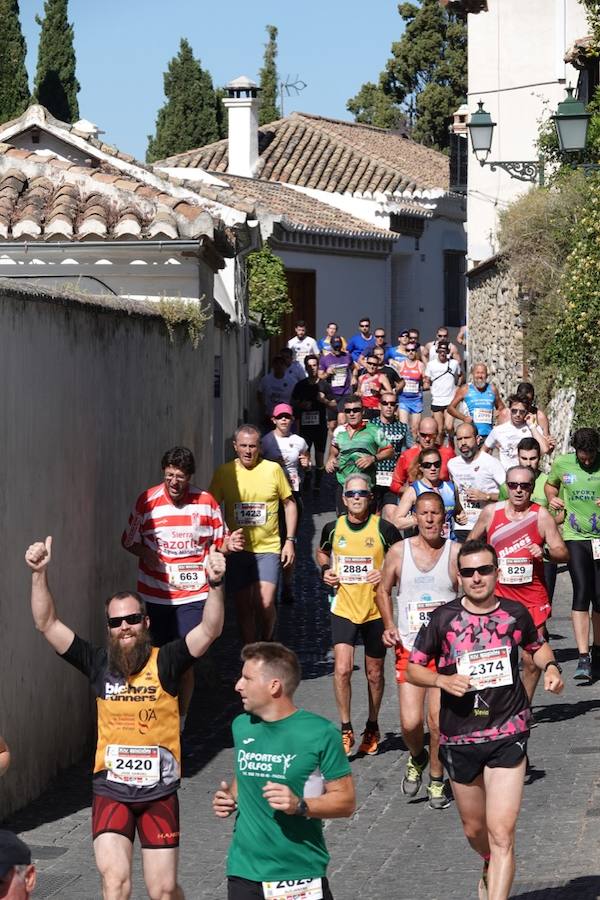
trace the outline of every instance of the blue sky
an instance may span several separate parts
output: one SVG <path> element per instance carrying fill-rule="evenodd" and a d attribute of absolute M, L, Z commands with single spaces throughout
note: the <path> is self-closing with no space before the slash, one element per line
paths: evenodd
<path fill-rule="evenodd" d="M 210 70 L 215 84 L 223 84 L 242 73 L 256 78 L 262 62 L 267 23 L 279 27 L 279 75 L 299 76 L 308 86 L 300 96 L 285 99 L 286 114 L 294 109 L 350 120 L 345 104 L 365 80 L 375 80 L 389 55 L 392 41 L 399 39 L 402 22 L 397 11 L 397 0 L 296 0 L 253 0 L 223 0 L 217 3 L 204 0 L 103 0 L 94 4 L 87 0 L 69 0 L 69 19 L 74 23 L 78 78 L 81 84 L 79 100 L 81 114 L 106 131 L 105 140 L 144 159 L 148 135 L 154 131 L 156 112 L 164 100 L 162 75 L 170 58 L 176 54 L 181 36 L 188 38 L 202 65 Z M 39 30 L 34 15 L 43 13 L 43 0 L 20 0 L 21 20 L 28 47 L 28 69 L 31 83 L 35 72 Z"/>

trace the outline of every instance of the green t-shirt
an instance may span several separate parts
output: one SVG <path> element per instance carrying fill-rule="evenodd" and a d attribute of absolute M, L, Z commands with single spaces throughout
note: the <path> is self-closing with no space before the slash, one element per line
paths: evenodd
<path fill-rule="evenodd" d="M 544 488 L 547 479 L 547 475 L 543 473 L 539 473 L 536 479 L 533 492 L 531 496 L 531 502 L 536 503 L 544 508 L 548 507 L 548 501 L 545 495 Z M 499 500 L 507 500 L 509 496 L 508 488 L 505 482 L 500 486 L 499 493 Z"/>
<path fill-rule="evenodd" d="M 575 453 L 568 453 L 556 458 L 547 479 L 548 484 L 562 488 L 566 511 L 563 533 L 564 540 L 588 540 L 600 538 L 600 507 L 596 505 L 596 500 L 600 498 L 600 458 L 591 470 L 584 469 L 580 464 Z"/>
<path fill-rule="evenodd" d="M 263 797 L 262 790 L 268 780 L 288 785 L 296 795 L 302 797 L 308 777 L 318 772 L 326 782 L 336 780 L 350 774 L 351 769 L 343 750 L 340 732 L 328 719 L 300 709 L 289 716 L 272 723 L 248 714 L 240 714 L 232 724 L 238 797 L 238 811 L 227 863 L 227 875 L 258 881 L 325 877 L 329 857 L 323 835 L 322 820 L 289 815 L 272 809 Z"/>
<path fill-rule="evenodd" d="M 345 425 L 338 426 L 334 431 L 331 442 L 339 449 L 338 464 L 336 476 L 339 483 L 343 485 L 345 480 L 349 475 L 358 474 L 367 475 L 374 485 L 377 467 L 376 463 L 367 469 L 359 469 L 355 462 L 362 455 L 374 455 L 380 450 L 391 445 L 391 441 L 375 426 L 369 422 L 363 422 L 361 428 L 350 435 Z"/>

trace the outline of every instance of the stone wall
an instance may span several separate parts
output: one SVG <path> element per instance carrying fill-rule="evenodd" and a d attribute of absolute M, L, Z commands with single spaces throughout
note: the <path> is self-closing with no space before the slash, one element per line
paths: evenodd
<path fill-rule="evenodd" d="M 487 363 L 491 379 L 498 387 L 503 398 L 507 398 L 513 392 L 520 381 L 527 380 L 524 356 L 523 323 L 520 305 L 520 293 L 518 287 L 509 275 L 499 269 L 496 257 L 469 271 L 468 320 L 468 351 L 470 364 L 481 362 Z"/>
<path fill-rule="evenodd" d="M 112 592 L 136 587 L 136 560 L 120 547 L 120 536 L 138 493 L 161 480 L 160 460 L 164 450 L 178 443 L 191 447 L 197 458 L 197 483 L 207 485 L 213 468 L 213 322 L 195 351 L 181 334 L 172 344 L 155 305 L 120 301 L 116 298 L 68 297 L 41 289 L 18 287 L 0 284 L 0 414 L 3 454 L 2 509 L 3 582 L 0 600 L 2 647 L 0 654 L 0 733 L 8 740 L 14 763 L 0 785 L 0 819 L 38 795 L 55 773 L 81 757 L 93 734 L 94 705 L 86 678 L 60 660 L 33 626 L 30 608 L 30 574 L 22 556 L 30 542 L 54 535 L 53 556 L 49 578 L 61 618 L 84 638 L 104 643 L 104 598 Z"/>

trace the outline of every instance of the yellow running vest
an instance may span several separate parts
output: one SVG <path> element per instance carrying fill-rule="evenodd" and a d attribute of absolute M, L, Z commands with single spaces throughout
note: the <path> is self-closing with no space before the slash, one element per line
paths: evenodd
<path fill-rule="evenodd" d="M 150 656 L 144 668 L 121 685 L 106 685 L 110 690 L 105 699 L 97 697 L 98 735 L 94 767 L 94 773 L 106 770 L 105 759 L 107 745 L 124 745 L 130 747 L 158 746 L 167 750 L 174 756 L 180 771 L 181 764 L 178 699 L 164 690 L 160 681 L 157 667 L 159 648 L 152 648 Z"/>
<path fill-rule="evenodd" d="M 379 532 L 379 516 L 371 515 L 363 527 L 353 528 L 349 525 L 346 515 L 337 520 L 332 543 L 332 564 L 340 579 L 340 584 L 335 595 L 331 600 L 331 612 L 358 624 L 380 618 L 380 613 L 375 603 L 376 585 L 369 584 L 365 579 L 369 571 L 382 568 L 384 561 L 384 545 Z"/>

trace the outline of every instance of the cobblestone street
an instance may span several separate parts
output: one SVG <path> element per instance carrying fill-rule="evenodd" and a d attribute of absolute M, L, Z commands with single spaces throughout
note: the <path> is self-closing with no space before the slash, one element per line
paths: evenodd
<path fill-rule="evenodd" d="M 566 689 L 560 698 L 537 694 L 536 717 L 539 723 L 530 740 L 531 764 L 518 831 L 517 876 L 511 897 L 523 900 L 589 900 L 600 896 L 598 819 L 600 814 L 599 740 L 600 684 L 578 688 L 572 679 L 575 655 L 570 620 L 570 583 L 567 574 L 561 574 L 550 631 L 559 661 L 564 665 Z M 377 758 L 355 758 L 352 764 L 358 795 L 357 811 L 351 820 L 328 822 L 326 832 L 331 857 L 330 878 L 336 900 L 389 897 L 393 900 L 426 900 L 475 897 L 480 863 L 465 841 L 454 805 L 443 811 L 430 810 L 422 793 L 413 802 L 405 802 L 400 787 L 406 754 L 399 732 L 399 719 L 391 655 L 387 664 L 387 686 L 380 722 L 385 739 Z M 224 861 L 233 822 L 217 820 L 211 813 L 210 798 L 219 781 L 230 777 L 232 766 L 229 722 L 240 708 L 233 688 L 239 669 L 239 645 L 230 614 L 225 632 L 208 659 L 198 664 L 195 700 L 187 728 L 197 741 L 196 755 L 186 761 L 181 793 L 182 833 L 180 880 L 190 900 L 225 900 Z M 90 840 L 90 759 L 62 774 L 39 800 L 12 817 L 6 825 L 18 831 L 31 847 L 40 873 L 35 897 L 58 897 L 64 900 L 91 900 L 101 896 Z M 326 599 L 319 585 L 309 548 L 315 544 L 323 524 L 331 517 L 333 491 L 328 483 L 318 501 L 308 501 L 299 552 L 296 603 L 279 609 L 278 638 L 299 652 L 305 677 L 296 697 L 300 705 L 336 720 Z M 366 707 L 366 684 L 361 670 L 354 672 L 353 719 L 356 731 L 362 730 Z M 138 860 L 135 869 L 134 898 L 146 897 Z M 362 649 L 356 661 L 362 668 Z"/>

